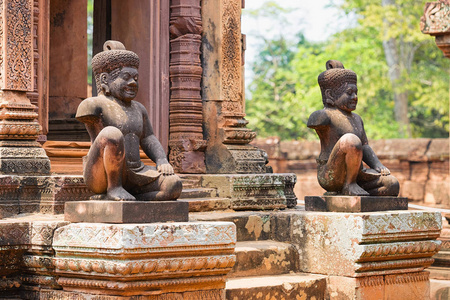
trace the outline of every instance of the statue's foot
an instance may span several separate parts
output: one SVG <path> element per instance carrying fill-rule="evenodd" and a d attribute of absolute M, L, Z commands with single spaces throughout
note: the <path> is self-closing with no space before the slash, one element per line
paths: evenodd
<path fill-rule="evenodd" d="M 346 186 L 342 189 L 342 193 L 345 195 L 358 196 L 367 196 L 371 195 L 357 184 L 356 183 L 352 183 Z"/>
<path fill-rule="evenodd" d="M 106 194 L 96 194 L 92 196 L 91 195 L 90 200 L 105 200 L 107 196 Z"/>
<path fill-rule="evenodd" d="M 122 187 L 117 187 L 115 188 L 109 189 L 107 192 L 106 199 L 110 200 L 123 201 L 134 201 L 137 199 L 129 193 Z"/>

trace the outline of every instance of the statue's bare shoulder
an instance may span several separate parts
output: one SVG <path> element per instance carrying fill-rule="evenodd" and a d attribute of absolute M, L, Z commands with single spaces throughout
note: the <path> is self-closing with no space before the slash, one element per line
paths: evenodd
<path fill-rule="evenodd" d="M 328 126 L 331 124 L 331 120 L 327 110 L 326 108 L 324 109 L 313 112 L 310 116 L 308 120 L 307 125 L 309 128 L 318 128 Z"/>
<path fill-rule="evenodd" d="M 89 119 L 94 118 L 98 118 L 102 115 L 105 104 L 106 106 L 106 101 L 110 101 L 107 98 L 102 95 L 94 97 L 91 97 L 86 99 L 82 101 L 78 107 L 76 115 L 76 119 L 77 119 L 82 122 L 84 122 Z"/>

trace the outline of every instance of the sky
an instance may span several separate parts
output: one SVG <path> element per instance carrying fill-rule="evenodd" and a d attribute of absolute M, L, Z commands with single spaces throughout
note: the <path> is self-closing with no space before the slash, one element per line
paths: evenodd
<path fill-rule="evenodd" d="M 336 10 L 331 7 L 326 7 L 332 1 L 328 0 L 272 0 L 282 7 L 290 9 L 292 11 L 289 15 L 289 21 L 292 26 L 288 28 L 290 30 L 303 29 L 305 36 L 308 40 L 315 41 L 325 40 L 330 34 L 334 33 L 333 29 L 330 27 L 330 23 L 336 16 Z M 246 11 L 257 9 L 261 7 L 266 1 L 256 0 L 245 0 L 245 9 L 243 10 L 242 23 L 242 32 L 245 34 L 250 35 L 254 32 L 259 32 L 261 33 L 269 31 L 277 25 L 267 20 L 258 21 L 246 15 Z"/>
<path fill-rule="evenodd" d="M 245 8 L 242 13 L 241 30 L 243 34 L 246 34 L 246 86 L 251 79 L 252 75 L 250 68 L 253 58 L 258 54 L 258 46 L 261 42 L 261 36 L 268 37 L 274 37 L 281 32 L 285 37 L 294 39 L 297 32 L 302 31 L 308 41 L 324 41 L 331 35 L 344 26 L 337 18 L 337 10 L 332 7 L 327 7 L 331 1 L 329 0 L 273 0 L 280 6 L 284 8 L 289 8 L 290 12 L 285 19 L 289 22 L 280 26 L 280 20 L 263 18 L 256 18 L 249 16 L 249 11 L 260 8 L 266 1 L 258 0 L 245 0 Z"/>

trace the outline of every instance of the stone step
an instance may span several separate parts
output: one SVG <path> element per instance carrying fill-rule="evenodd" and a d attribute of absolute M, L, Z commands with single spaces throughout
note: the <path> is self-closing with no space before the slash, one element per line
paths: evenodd
<path fill-rule="evenodd" d="M 189 203 L 189 212 L 201 212 L 218 211 L 222 211 L 230 209 L 230 205 L 231 205 L 230 199 L 226 198 L 194 198 L 190 199 L 181 199 L 178 201 L 184 201 Z"/>
<path fill-rule="evenodd" d="M 216 189 L 210 188 L 194 188 L 190 189 L 183 189 L 180 197 L 179 198 L 180 200 L 184 199 L 201 198 L 213 198 L 217 196 L 217 194 Z"/>
<path fill-rule="evenodd" d="M 286 300 L 309 299 L 325 299 L 326 287 L 326 276 L 297 273 L 297 274 L 251 277 L 229 279 L 226 284 L 226 300 L 254 300 L 267 299 Z"/>
<path fill-rule="evenodd" d="M 199 188 L 201 187 L 199 183 L 197 181 L 193 180 L 182 180 L 183 189 L 188 189 Z"/>
<path fill-rule="evenodd" d="M 298 271 L 298 253 L 292 244 L 268 240 L 266 241 L 253 241 L 237 242 L 235 250 L 236 258 L 236 263 L 228 276 L 233 277 L 255 276 L 287 274 L 290 272 L 294 272 Z"/>
<path fill-rule="evenodd" d="M 290 232 L 287 228 L 291 228 L 290 224 L 292 214 L 298 210 L 296 209 L 287 209 L 283 211 L 271 211 L 267 212 L 263 211 L 236 211 L 198 212 L 190 213 L 190 221 L 226 221 L 235 223 L 237 230 L 237 241 L 252 241 L 271 240 L 283 242 L 288 242 L 290 239 Z"/>
<path fill-rule="evenodd" d="M 199 175 L 191 175 L 179 174 L 180 177 L 183 184 L 183 188 L 187 189 L 190 188 L 200 188 L 201 186 L 201 178 L 203 178 Z"/>

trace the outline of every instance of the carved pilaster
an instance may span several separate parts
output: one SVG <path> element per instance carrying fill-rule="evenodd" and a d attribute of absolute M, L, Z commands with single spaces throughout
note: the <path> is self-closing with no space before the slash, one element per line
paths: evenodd
<path fill-rule="evenodd" d="M 200 58 L 201 34 L 202 30 L 200 8 L 200 0 L 171 0 L 170 32 L 171 36 L 170 45 L 170 76 L 171 84 L 170 107 L 170 130 L 169 143 L 170 151 L 169 158 L 176 171 L 180 173 L 206 173 L 204 150 L 207 142 L 203 140 L 202 117 L 201 80 L 202 70 Z"/>
<path fill-rule="evenodd" d="M 208 173 L 262 173 L 266 172 L 264 156 L 261 151 L 249 144 L 257 135 L 245 126 L 249 122 L 245 120 L 243 91 L 242 68 L 242 41 L 240 21 L 242 0 L 222 0 L 218 1 L 204 0 L 202 5 L 203 40 L 202 49 L 203 77 L 202 90 L 205 137 L 208 142 L 205 153 L 207 170 Z"/>
<path fill-rule="evenodd" d="M 441 49 L 446 57 L 450 58 L 450 0 L 442 0 L 438 2 L 432 2 L 426 3 L 424 14 L 421 19 L 421 30 L 424 34 L 428 34 L 435 37 L 437 46 Z"/>
<path fill-rule="evenodd" d="M 40 127 L 37 120 L 36 106 L 32 104 L 27 96 L 27 92 L 34 92 L 34 54 L 33 48 L 34 35 L 33 27 L 36 11 L 33 0 L 1 0 L 0 5 L 0 33 L 1 37 L 0 60 L 0 168 L 0 174 L 50 174 L 50 162 L 45 152 L 36 141 L 39 135 Z"/>

